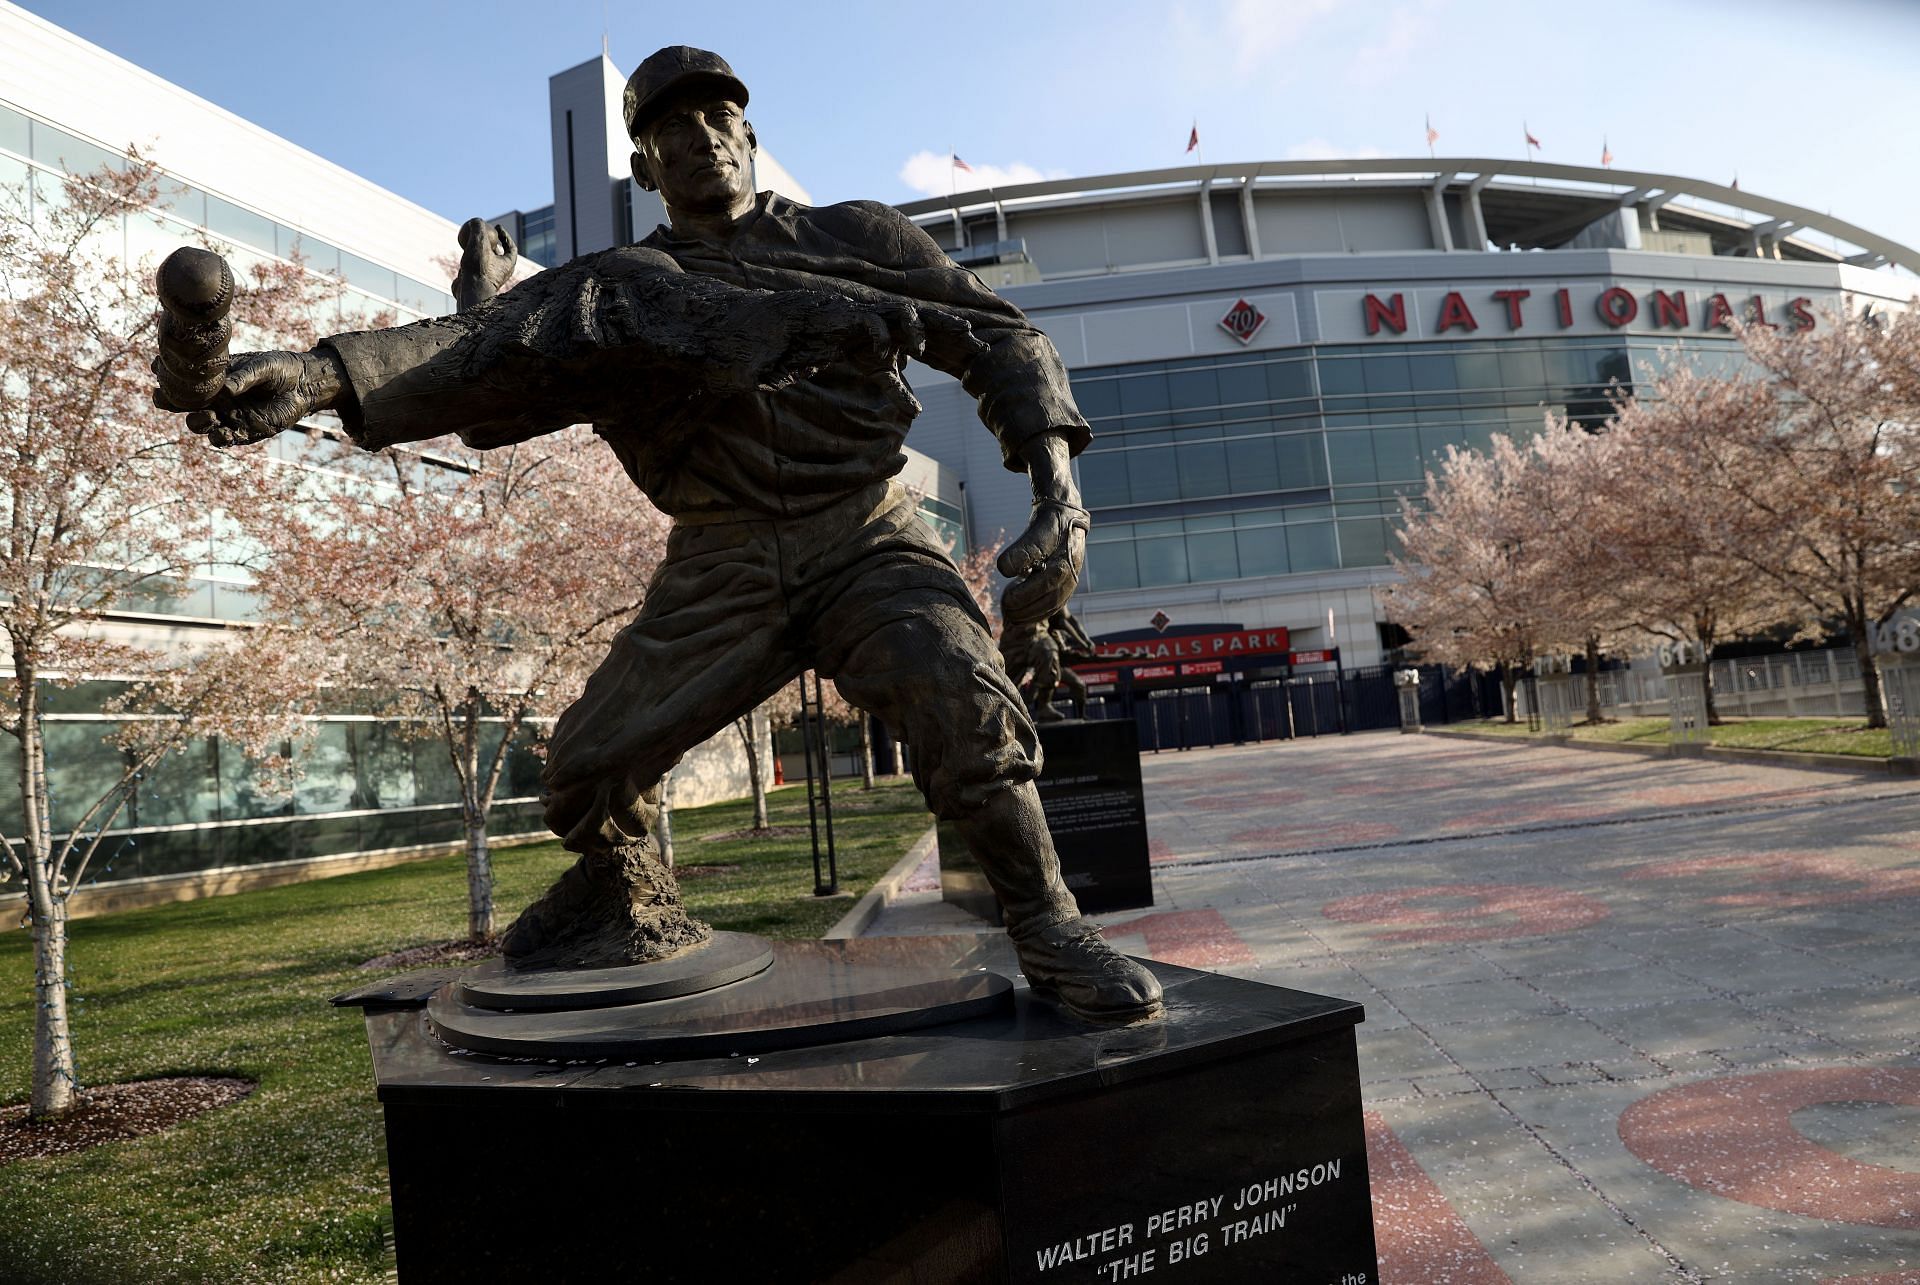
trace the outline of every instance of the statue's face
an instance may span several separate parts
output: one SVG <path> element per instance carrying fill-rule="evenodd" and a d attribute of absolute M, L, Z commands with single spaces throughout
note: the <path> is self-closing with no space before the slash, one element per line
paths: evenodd
<path fill-rule="evenodd" d="M 757 142 L 740 106 L 729 99 L 694 94 L 679 99 L 647 127 L 637 143 L 634 171 L 642 183 L 659 191 L 669 208 L 695 213 L 725 213 L 752 199 L 752 159 Z"/>

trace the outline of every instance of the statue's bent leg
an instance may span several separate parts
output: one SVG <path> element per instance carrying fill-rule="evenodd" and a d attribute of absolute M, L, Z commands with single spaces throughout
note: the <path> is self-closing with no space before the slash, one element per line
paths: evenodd
<path fill-rule="evenodd" d="M 687 914 L 672 872 L 661 862 L 657 833 L 661 779 L 686 752 L 744 715 L 798 671 L 798 663 L 783 643 L 785 619 L 765 523 L 727 523 L 675 530 L 665 562 L 639 618 L 621 632 L 580 698 L 556 723 L 543 776 L 546 821 L 580 859 L 509 927 L 501 942 L 506 957 L 520 967 L 604 967 L 662 958 L 710 937 L 710 929 Z"/>
<path fill-rule="evenodd" d="M 858 587 L 843 595 L 815 628 L 822 666 L 852 703 L 874 714 L 912 747 L 913 774 L 936 815 L 955 824 L 1001 901 L 1010 937 L 1031 984 L 1054 992 L 1072 1010 L 1094 1018 L 1131 1018 L 1157 1010 L 1162 990 L 1150 972 L 1107 946 L 1095 926 L 1082 918 L 1063 879 L 1034 782 L 1039 770 L 1038 738 L 983 624 L 955 574 L 952 593 L 930 587 L 894 588 L 881 600 L 862 603 Z"/>

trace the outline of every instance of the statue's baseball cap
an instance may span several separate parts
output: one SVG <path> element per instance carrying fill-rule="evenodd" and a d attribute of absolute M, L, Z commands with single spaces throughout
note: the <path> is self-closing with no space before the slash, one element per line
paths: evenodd
<path fill-rule="evenodd" d="M 749 101 L 747 88 L 723 58 L 712 52 L 686 46 L 671 46 L 660 49 L 643 61 L 627 81 L 623 98 L 624 120 L 630 139 L 652 121 L 673 95 L 690 86 L 704 82 L 742 107 Z"/>

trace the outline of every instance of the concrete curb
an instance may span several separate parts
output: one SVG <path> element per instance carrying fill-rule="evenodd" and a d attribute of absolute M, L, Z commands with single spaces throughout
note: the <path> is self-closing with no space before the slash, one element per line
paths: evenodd
<path fill-rule="evenodd" d="M 1522 737 L 1429 728 L 1422 728 L 1423 734 L 1489 743 L 1524 746 L 1537 745 L 1658 758 L 1695 758 L 1720 762 L 1776 766 L 1878 776 L 1920 776 L 1920 760 L 1893 758 L 1850 758 L 1846 756 L 1800 751 L 1779 751 L 1716 746 L 1637 745 L 1587 741 L 1565 736 L 1534 736 Z"/>
<path fill-rule="evenodd" d="M 845 939 L 857 937 L 900 895 L 900 887 L 937 847 L 936 828 L 930 825 L 927 830 L 889 870 L 833 925 L 823 935 L 824 939 Z"/>

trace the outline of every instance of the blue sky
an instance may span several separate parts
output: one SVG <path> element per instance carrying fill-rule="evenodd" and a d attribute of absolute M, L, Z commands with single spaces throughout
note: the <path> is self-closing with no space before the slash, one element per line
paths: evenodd
<path fill-rule="evenodd" d="M 1618 166 L 1705 178 L 1823 210 L 1911 245 L 1920 244 L 1920 170 L 1909 137 L 1920 112 L 1920 4 L 1905 0 L 1612 0 L 1607 4 L 1504 0 L 1067 0 L 700 4 L 588 0 L 456 4 L 433 0 L 196 1 L 157 8 L 148 0 L 25 0 L 25 8 L 454 220 L 550 201 L 546 77 L 597 53 L 603 34 L 623 70 L 663 43 L 689 43 L 721 51 L 752 89 L 751 116 L 764 143 L 820 201 L 867 197 L 898 201 L 945 185 L 949 148 L 983 174 L 1090 175 L 1181 164 L 1189 126 L 1197 120 L 1206 162 L 1424 153 L 1423 117 L 1430 112 L 1442 154 L 1520 157 L 1522 120 L 1544 144 L 1541 159 L 1597 165 L 1604 137 Z"/>

